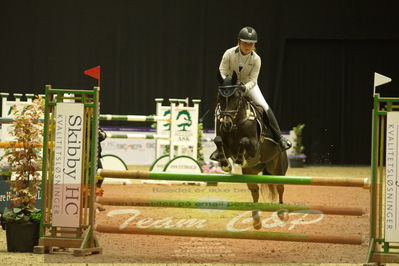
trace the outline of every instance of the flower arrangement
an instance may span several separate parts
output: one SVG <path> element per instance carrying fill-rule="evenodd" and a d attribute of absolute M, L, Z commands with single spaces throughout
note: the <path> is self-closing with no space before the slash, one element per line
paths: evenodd
<path fill-rule="evenodd" d="M 201 166 L 205 164 L 204 160 L 203 149 L 202 141 L 203 135 L 203 124 L 201 121 L 198 125 L 198 133 L 197 150 L 197 160 Z"/>
<path fill-rule="evenodd" d="M 302 163 L 305 161 L 306 157 L 307 156 L 303 153 L 305 148 L 304 148 L 303 144 L 303 140 L 302 136 L 304 127 L 305 129 L 305 124 L 298 124 L 297 126 L 293 127 L 292 131 L 293 137 L 293 142 L 294 144 L 292 150 L 292 154 L 289 155 L 290 163 L 291 167 L 302 167 Z"/>
<path fill-rule="evenodd" d="M 2 224 L 13 222 L 40 222 L 40 218 L 41 212 L 34 206 L 38 194 L 40 183 L 41 155 L 40 153 L 43 137 L 43 124 L 40 120 L 44 112 L 44 99 L 38 98 L 33 100 L 32 104 L 22 107 L 13 106 L 12 111 L 14 122 L 10 134 L 15 137 L 15 141 L 22 144 L 22 148 L 10 148 L 6 149 L 4 154 L 0 160 L 7 162 L 10 170 L 14 172 L 15 180 L 10 180 L 11 196 L 12 202 L 11 209 L 6 208 L 2 216 Z"/>
<path fill-rule="evenodd" d="M 294 139 L 293 153 L 297 155 L 302 154 L 303 154 L 304 148 L 302 141 L 302 133 L 305 126 L 305 124 L 298 124 L 297 126 L 293 127 Z"/>
<path fill-rule="evenodd" d="M 217 166 L 212 162 L 208 165 L 203 165 L 202 168 L 203 173 L 225 173 L 221 168 Z"/>

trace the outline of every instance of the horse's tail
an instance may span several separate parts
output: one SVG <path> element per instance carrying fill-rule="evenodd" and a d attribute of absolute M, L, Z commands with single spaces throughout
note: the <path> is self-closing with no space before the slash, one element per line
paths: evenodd
<path fill-rule="evenodd" d="M 262 198 L 264 202 L 270 202 L 274 203 L 278 202 L 278 196 L 277 185 L 269 184 L 261 184 L 261 188 L 260 190 Z"/>
<path fill-rule="evenodd" d="M 279 152 L 275 158 L 271 161 L 269 163 L 267 167 L 263 169 L 262 174 L 265 175 L 269 175 L 271 174 L 284 176 L 288 168 L 288 159 L 287 154 L 284 150 L 284 152 Z M 261 192 L 262 197 L 265 202 L 282 203 L 283 199 L 282 197 L 284 190 L 283 185 L 273 184 L 261 184 Z M 270 147 L 277 149 L 276 145 L 274 144 Z"/>

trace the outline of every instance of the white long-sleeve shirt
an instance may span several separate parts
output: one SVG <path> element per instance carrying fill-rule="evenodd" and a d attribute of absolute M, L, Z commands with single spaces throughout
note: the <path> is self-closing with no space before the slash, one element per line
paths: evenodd
<path fill-rule="evenodd" d="M 238 81 L 243 83 L 248 91 L 257 85 L 257 81 L 261 65 L 261 59 L 259 55 L 254 51 L 249 54 L 247 58 L 245 58 L 246 56 L 242 55 L 238 46 L 226 50 L 223 56 L 220 64 L 219 69 L 223 77 L 230 76 L 234 73 L 232 72 L 235 71 L 238 77 Z M 240 72 L 240 62 L 241 61 L 242 68 Z"/>

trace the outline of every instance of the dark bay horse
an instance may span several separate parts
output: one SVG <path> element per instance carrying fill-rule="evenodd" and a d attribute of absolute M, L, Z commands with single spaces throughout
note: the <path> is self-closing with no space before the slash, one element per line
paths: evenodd
<path fill-rule="evenodd" d="M 218 160 L 223 170 L 230 171 L 232 167 L 228 159 L 230 159 L 236 164 L 241 165 L 243 174 L 259 174 L 261 171 L 263 175 L 285 175 L 288 167 L 288 161 L 286 151 L 282 151 L 279 144 L 271 138 L 270 130 L 262 126 L 261 111 L 256 111 L 260 108 L 253 107 L 252 103 L 244 96 L 245 92 L 244 88 L 237 84 L 237 76 L 235 71 L 231 77 L 226 77 L 224 80 L 218 72 L 219 89 L 218 93 L 217 106 L 215 113 L 216 119 L 216 136 L 214 140 L 217 147 L 218 156 Z M 262 184 L 260 190 L 265 200 L 275 201 L 278 193 L 278 202 L 282 204 L 283 200 L 284 185 L 271 185 Z M 255 203 L 259 201 L 259 184 L 247 184 Z M 255 229 L 260 229 L 262 226 L 258 210 L 252 210 L 253 224 Z M 277 213 L 281 219 L 285 219 L 285 213 L 282 211 Z"/>

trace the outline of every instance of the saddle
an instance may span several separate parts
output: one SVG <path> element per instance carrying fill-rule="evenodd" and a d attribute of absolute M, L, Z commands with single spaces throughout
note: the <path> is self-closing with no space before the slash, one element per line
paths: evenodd
<path fill-rule="evenodd" d="M 249 111 L 252 113 L 247 116 L 252 117 L 258 122 L 260 128 L 260 132 L 261 140 L 262 141 L 266 138 L 276 141 L 272 132 L 269 126 L 268 117 L 262 106 L 261 106 L 257 104 L 252 101 L 249 101 L 250 105 L 249 105 L 251 110 Z"/>

